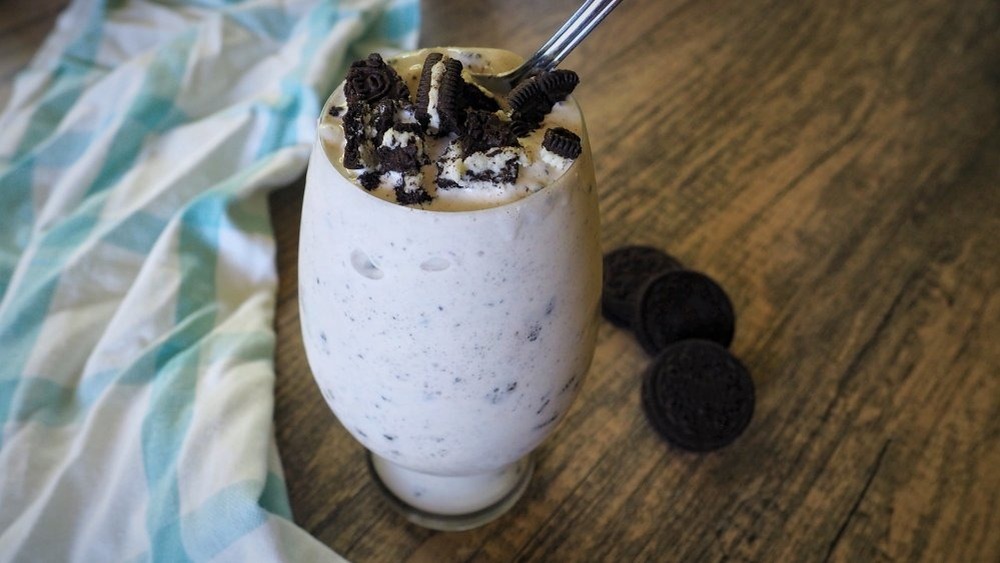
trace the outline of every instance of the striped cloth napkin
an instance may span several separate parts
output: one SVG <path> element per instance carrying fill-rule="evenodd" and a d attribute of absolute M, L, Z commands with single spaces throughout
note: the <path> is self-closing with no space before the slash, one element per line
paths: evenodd
<path fill-rule="evenodd" d="M 0 561 L 202 561 L 339 560 L 333 553 L 293 523 L 273 435 L 275 249 L 267 209 L 266 191 L 296 179 L 304 170 L 322 101 L 353 58 L 416 46 L 418 0 L 73 0 L 31 64 L 17 79 L 11 101 L 0 118 Z"/>

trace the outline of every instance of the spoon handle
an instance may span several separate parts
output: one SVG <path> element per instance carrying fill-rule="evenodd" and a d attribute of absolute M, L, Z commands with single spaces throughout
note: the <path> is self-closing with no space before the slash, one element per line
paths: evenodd
<path fill-rule="evenodd" d="M 571 51 L 619 4 L 622 0 L 586 0 L 580 7 L 564 24 L 522 67 L 532 69 L 550 70 L 560 64 Z"/>

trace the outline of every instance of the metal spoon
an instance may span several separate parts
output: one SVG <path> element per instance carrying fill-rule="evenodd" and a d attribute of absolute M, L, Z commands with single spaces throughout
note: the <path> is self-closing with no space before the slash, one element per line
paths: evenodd
<path fill-rule="evenodd" d="M 500 74 L 473 74 L 473 77 L 479 85 L 495 93 L 505 94 L 525 78 L 537 72 L 550 70 L 558 66 L 573 49 L 619 4 L 622 0 L 586 0 L 555 34 L 528 59 L 517 68 Z"/>

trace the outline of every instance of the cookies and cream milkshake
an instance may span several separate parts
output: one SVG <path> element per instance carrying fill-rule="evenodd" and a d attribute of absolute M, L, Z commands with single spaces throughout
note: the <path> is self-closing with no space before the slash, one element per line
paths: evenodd
<path fill-rule="evenodd" d="M 469 72 L 498 72 L 518 65 L 520 58 L 506 51 L 482 49 L 422 49 L 384 63 L 377 55 L 356 63 L 326 104 L 309 167 L 302 219 L 299 265 L 300 315 L 309 363 L 323 395 L 343 426 L 369 450 L 377 479 L 413 520 L 432 527 L 456 529 L 478 525 L 504 512 L 522 492 L 530 475 L 529 453 L 552 432 L 567 411 L 590 365 L 596 336 L 601 278 L 599 223 L 593 167 L 582 116 L 570 94 L 578 79 L 569 71 L 544 72 L 502 97 L 479 89 Z"/>

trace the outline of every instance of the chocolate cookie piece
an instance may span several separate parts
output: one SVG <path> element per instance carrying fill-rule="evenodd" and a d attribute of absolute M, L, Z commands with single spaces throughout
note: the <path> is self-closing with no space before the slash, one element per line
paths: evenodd
<path fill-rule="evenodd" d="M 648 280 L 640 290 L 633 316 L 633 329 L 639 342 L 648 353 L 655 355 L 672 343 L 683 339 L 696 338 L 710 340 L 726 347 L 731 343 L 735 328 L 735 317 L 731 302 L 723 289 L 710 278 L 698 272 L 681 270 L 661 273 Z"/>
<path fill-rule="evenodd" d="M 397 101 L 385 99 L 378 102 L 371 107 L 369 121 L 370 132 L 374 134 L 371 140 L 376 148 L 380 145 L 384 134 L 396 124 L 396 116 L 399 105 Z"/>
<path fill-rule="evenodd" d="M 524 80 L 508 93 L 507 100 L 511 110 L 511 120 L 518 123 L 517 128 L 519 136 L 524 136 L 537 127 L 552 108 L 552 104 L 539 84 L 537 77 Z M 525 135 L 519 134 L 526 131 Z"/>
<path fill-rule="evenodd" d="M 410 172 L 416 172 L 424 164 L 428 162 L 423 150 L 422 141 L 422 129 L 418 124 L 411 123 L 407 124 L 396 124 L 389 128 L 380 139 L 381 143 L 376 150 L 380 165 L 383 171 Z"/>
<path fill-rule="evenodd" d="M 403 101 L 409 99 L 409 91 L 405 83 L 392 67 L 385 63 L 379 54 L 373 53 L 366 58 L 352 63 L 345 78 L 344 89 L 345 97 L 348 103 L 364 101 L 372 104 L 383 99 L 389 99 Z"/>
<path fill-rule="evenodd" d="M 564 100 L 573 92 L 580 81 L 579 77 L 575 71 L 563 69 L 558 69 L 540 74 L 536 79 L 540 88 L 546 95 L 552 105 Z"/>
<path fill-rule="evenodd" d="M 539 125 L 520 120 L 511 120 L 511 129 L 515 136 L 519 138 L 525 137 L 531 134 Z"/>
<path fill-rule="evenodd" d="M 489 112 L 495 112 L 501 109 L 499 103 L 475 85 L 463 80 L 462 87 L 462 102 L 463 109 L 479 110 Z"/>
<path fill-rule="evenodd" d="M 516 147 L 520 145 L 516 137 L 511 130 L 510 123 L 504 121 L 495 113 L 479 110 L 467 110 L 461 140 L 462 147 L 466 155 L 476 152 L 484 152 L 493 148 L 504 147 Z"/>
<path fill-rule="evenodd" d="M 404 205 L 415 205 L 431 201 L 432 198 L 421 186 L 411 190 L 406 189 L 405 185 L 401 184 L 397 184 L 394 188 L 397 202 Z"/>
<path fill-rule="evenodd" d="M 417 90 L 415 116 L 427 133 L 436 136 L 442 136 L 452 132 L 457 132 L 460 126 L 460 113 L 464 81 L 461 76 L 462 64 L 459 60 L 443 56 L 441 53 L 429 53 L 425 60 Z M 444 65 L 443 69 L 437 72 L 433 69 L 440 63 Z"/>
<path fill-rule="evenodd" d="M 372 150 L 366 135 L 365 127 L 366 115 L 369 111 L 368 104 L 364 102 L 349 103 L 342 119 L 342 125 L 345 137 L 345 146 L 343 160 L 344 167 L 350 169 L 359 169 L 369 167 L 374 167 L 375 163 L 370 162 Z"/>
<path fill-rule="evenodd" d="M 358 176 L 358 181 L 365 190 L 371 191 L 378 187 L 380 180 L 380 173 L 373 171 L 368 171 Z"/>
<path fill-rule="evenodd" d="M 505 150 L 502 146 L 482 152 L 483 157 L 490 163 L 488 168 L 477 171 L 467 168 L 463 176 L 464 180 L 491 182 L 497 184 L 510 184 L 516 182 L 520 168 L 517 151 Z M 471 159 L 466 158 L 467 166 Z"/>
<path fill-rule="evenodd" d="M 435 182 L 438 188 L 443 190 L 456 189 L 461 188 L 461 185 L 455 181 L 440 175 L 440 165 L 439 167 L 439 174 L 436 178 Z"/>
<path fill-rule="evenodd" d="M 565 99 L 575 88 L 579 81 L 578 75 L 572 71 L 559 69 L 540 73 L 520 83 L 508 94 L 507 99 L 512 112 L 511 120 L 515 122 L 515 132 L 519 137 L 525 136 L 536 129 L 555 104 Z"/>
<path fill-rule="evenodd" d="M 580 137 L 571 131 L 561 127 L 547 129 L 543 138 L 542 147 L 561 157 L 572 160 L 576 159 L 580 154 L 582 150 L 582 143 Z"/>
<path fill-rule="evenodd" d="M 617 326 L 625 328 L 631 328 L 636 299 L 643 284 L 654 275 L 664 272 L 683 269 L 679 261 L 658 249 L 647 246 L 625 246 L 607 253 L 603 259 L 602 314 L 611 322 Z"/>
<path fill-rule="evenodd" d="M 642 404 L 647 417 L 656 431 L 671 444 L 689 451 L 704 452 L 718 449 L 731 443 L 748 427 L 753 414 L 755 403 L 754 384 L 747 369 L 723 347 L 713 342 L 702 340 L 685 340 L 670 345 L 659 354 L 644 375 L 642 390 Z"/>

